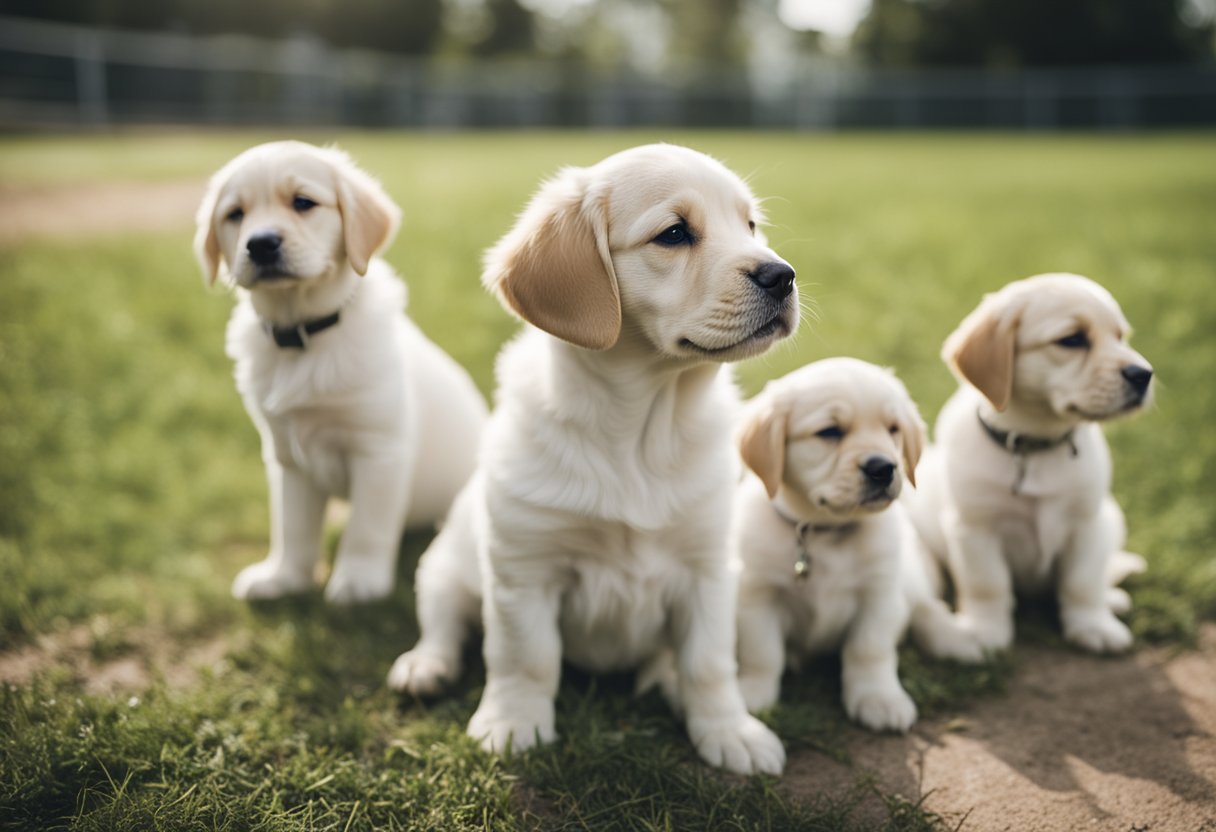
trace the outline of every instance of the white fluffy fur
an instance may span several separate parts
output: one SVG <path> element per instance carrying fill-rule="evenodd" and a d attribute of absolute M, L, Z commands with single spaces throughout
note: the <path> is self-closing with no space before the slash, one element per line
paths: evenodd
<path fill-rule="evenodd" d="M 922 548 L 898 500 L 904 471 L 913 472 L 921 443 L 922 422 L 904 386 L 888 371 L 855 359 L 835 358 L 809 364 L 771 383 L 748 404 L 740 436 L 745 460 L 759 471 L 745 477 L 736 491 L 732 544 L 739 572 L 738 648 L 741 689 L 751 711 L 775 704 L 784 667 L 805 655 L 842 650 L 843 698 L 848 715 L 873 730 L 906 731 L 916 719 L 916 706 L 898 681 L 897 647 L 909 625 L 918 643 L 934 656 L 974 662 L 983 656 L 978 643 L 933 593 Z M 880 491 L 868 485 L 861 465 L 872 458 L 898 465 L 890 486 Z M 792 520 L 812 524 L 801 537 L 809 555 L 809 572 L 801 579 L 795 575 L 800 543 Z M 820 430 L 839 429 L 841 436 L 819 436 Z"/>
<path fill-rule="evenodd" d="M 498 361 L 497 407 L 488 425 L 478 474 L 457 501 L 450 521 L 424 556 L 416 579 L 422 639 L 391 669 L 391 686 L 423 695 L 458 674 L 461 642 L 481 607 L 485 628 L 486 688 L 467 730 L 490 751 L 519 750 L 555 739 L 554 701 L 562 657 L 597 672 L 637 667 L 668 647 L 677 655 L 680 702 L 691 738 L 704 760 L 736 772 L 780 772 L 785 761 L 781 743 L 764 724 L 747 714 L 736 680 L 733 625 L 735 590 L 725 551 L 731 491 L 737 469 L 729 437 L 738 394 L 718 362 L 758 354 L 795 327 L 797 292 L 775 303 L 746 276 L 761 263 L 781 262 L 753 228 L 758 210 L 745 185 L 719 163 L 683 147 L 647 146 L 618 154 L 589 169 L 569 169 L 542 188 L 513 231 L 487 256 L 486 280 L 513 310 L 548 332 L 530 327 L 504 349 Z M 654 238 L 683 218 L 697 238 L 692 246 L 662 246 Z"/>
<path fill-rule="evenodd" d="M 947 340 L 942 354 L 963 384 L 942 410 L 936 423 L 936 448 L 927 454 L 919 474 L 921 485 L 909 506 L 919 533 L 953 578 L 960 612 L 988 649 L 1004 649 L 1012 644 L 1015 592 L 1056 591 L 1065 638 L 1094 652 L 1122 651 L 1132 644 L 1132 634 L 1113 612 L 1128 609 L 1131 599 L 1114 585 L 1129 573 L 1143 569 L 1143 558 L 1121 551 L 1126 538 L 1123 514 L 1110 494 L 1111 458 L 1099 422 L 1131 412 L 1144 404 L 1120 375 L 1125 366 L 1151 367 L 1126 341 L 1131 330 L 1114 298 L 1098 284 L 1077 275 L 1050 274 L 1015 282 L 987 297 Z M 1025 474 L 1015 495 L 1012 488 L 1019 476 L 1016 456 L 997 446 L 980 425 L 977 414 L 998 430 L 1054 439 L 1072 431 L 1072 442 L 1025 456 Z M 1090 344 L 1085 348 L 1063 346 L 1056 342 L 1081 331 Z"/>
<path fill-rule="evenodd" d="M 343 604 L 384 597 L 392 590 L 400 536 L 404 526 L 429 526 L 440 520 L 474 467 L 477 437 L 485 418 L 485 404 L 467 374 L 404 316 L 405 287 L 386 263 L 372 256 L 389 241 L 397 222 L 397 210 L 384 193 L 341 152 L 293 142 L 257 146 L 234 159 L 214 177 L 199 212 L 198 255 L 209 280 L 222 267 L 241 288 L 227 331 L 227 353 L 234 359 L 237 387 L 261 436 L 270 492 L 272 542 L 266 559 L 244 569 L 235 579 L 232 592 L 240 599 L 266 599 L 312 588 L 326 502 L 332 496 L 350 499 L 351 512 L 325 592 L 327 600 Z M 287 326 L 341 309 L 340 323 L 311 337 L 306 349 L 279 348 L 265 329 L 264 322 Z M 262 279 L 245 246 L 250 235 L 269 231 L 282 235 L 286 278 Z M 300 194 L 318 203 L 302 212 L 292 206 Z"/>

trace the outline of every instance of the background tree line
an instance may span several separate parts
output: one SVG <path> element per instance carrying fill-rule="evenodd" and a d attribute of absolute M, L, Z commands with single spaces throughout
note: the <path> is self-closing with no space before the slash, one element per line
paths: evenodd
<path fill-rule="evenodd" d="M 240 33 L 268 37 L 310 35 L 339 48 L 358 47 L 442 60 L 468 60 L 490 57 L 546 57 L 573 66 L 609 66 L 642 62 L 639 44 L 649 44 L 652 67 L 741 64 L 757 50 L 770 49 L 768 29 L 756 22 L 776 20 L 779 0 L 489 0 L 0 0 L 0 14 L 123 28 L 203 34 Z M 875 0 L 850 41 L 849 52 L 859 60 L 882 66 L 1032 67 L 1107 64 L 1174 64 L 1204 62 L 1213 59 L 1216 0 Z M 820 49 L 815 32 L 784 38 L 784 47 L 806 52 Z"/>

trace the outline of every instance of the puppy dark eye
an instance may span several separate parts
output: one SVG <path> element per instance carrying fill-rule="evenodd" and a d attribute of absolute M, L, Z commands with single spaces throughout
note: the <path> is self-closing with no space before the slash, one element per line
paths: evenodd
<path fill-rule="evenodd" d="M 1088 336 L 1083 331 L 1079 331 L 1059 339 L 1055 343 L 1060 346 L 1071 349 L 1080 349 L 1087 348 L 1091 345 Z"/>
<path fill-rule="evenodd" d="M 293 208 L 298 212 L 302 213 L 306 212 L 314 207 L 318 204 L 313 200 L 303 196 L 296 196 L 293 200 Z"/>
<path fill-rule="evenodd" d="M 837 440 L 843 438 L 844 432 L 839 426 L 830 426 L 815 433 L 818 437 L 829 440 Z"/>
<path fill-rule="evenodd" d="M 660 245 L 672 247 L 691 244 L 694 241 L 692 235 L 685 223 L 681 222 L 666 229 L 652 241 Z"/>
<path fill-rule="evenodd" d="M 892 436 L 898 434 L 899 430 L 898 425 L 893 425 L 889 427 L 889 432 Z"/>
<path fill-rule="evenodd" d="M 749 220 L 748 225 L 750 230 L 754 235 L 754 233 L 756 229 L 756 223 L 753 221 Z"/>
<path fill-rule="evenodd" d="M 233 209 L 227 214 L 226 219 L 232 222 L 240 222 L 244 217 L 244 212 L 242 208 L 238 207 Z"/>

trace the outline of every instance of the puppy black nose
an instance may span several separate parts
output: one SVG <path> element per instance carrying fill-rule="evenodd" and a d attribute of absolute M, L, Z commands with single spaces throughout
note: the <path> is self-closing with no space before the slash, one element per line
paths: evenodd
<path fill-rule="evenodd" d="M 281 235 L 271 232 L 263 232 L 252 236 L 248 239 L 246 247 L 250 257 L 255 263 L 262 264 L 271 263 L 278 259 L 282 243 Z"/>
<path fill-rule="evenodd" d="M 1121 373 L 1124 378 L 1135 391 L 1142 394 L 1146 391 L 1151 381 L 1153 373 L 1152 369 L 1136 365 L 1127 365 L 1121 369 Z"/>
<path fill-rule="evenodd" d="M 748 278 L 761 288 L 775 300 L 780 301 L 789 295 L 793 288 L 795 277 L 795 271 L 787 263 L 774 261 L 762 264 L 748 274 Z"/>
<path fill-rule="evenodd" d="M 884 456 L 872 456 L 863 461 L 860 467 L 867 481 L 877 486 L 885 487 L 891 484 L 896 470 L 896 464 Z"/>

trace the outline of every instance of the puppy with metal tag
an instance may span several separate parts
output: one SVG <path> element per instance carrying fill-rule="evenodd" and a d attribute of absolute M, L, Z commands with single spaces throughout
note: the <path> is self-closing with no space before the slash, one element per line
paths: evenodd
<path fill-rule="evenodd" d="M 1116 586 L 1124 577 L 1145 567 L 1141 556 L 1122 551 L 1126 535 L 1123 513 L 1111 495 L 1111 457 L 1099 423 L 1140 410 L 1151 398 L 1152 366 L 1127 343 L 1131 328 L 1112 295 L 1092 280 L 1072 274 L 1045 274 L 1012 283 L 985 298 L 946 340 L 942 355 L 962 385 L 943 408 L 936 424 L 936 446 L 919 471 L 922 484 L 909 507 L 919 533 L 953 578 L 959 610 L 987 649 L 1006 649 L 1013 642 L 1015 592 L 1056 591 L 1065 639 L 1092 652 L 1115 652 L 1130 648 L 1133 635 L 1114 613 L 1130 609 L 1130 597 Z"/>
<path fill-rule="evenodd" d="M 223 271 L 232 280 L 239 298 L 227 328 L 227 353 L 236 362 L 236 384 L 262 439 L 262 453 L 270 486 L 271 542 L 267 558 L 242 570 L 233 583 L 233 595 L 248 600 L 273 598 L 312 589 L 326 503 L 330 496 L 350 499 L 351 511 L 324 594 L 334 603 L 371 601 L 392 592 L 402 528 L 431 526 L 440 520 L 474 467 L 478 438 L 486 413 L 485 404 L 467 373 L 405 317 L 406 288 L 388 265 L 375 256 L 395 234 L 400 211 L 379 186 L 341 151 L 293 141 L 259 145 L 239 155 L 214 175 L 199 210 L 195 249 L 209 284 Z"/>
<path fill-rule="evenodd" d="M 747 406 L 738 439 L 741 456 L 754 476 L 746 476 L 736 491 L 732 544 L 739 576 L 738 639 L 740 685 L 750 711 L 762 709 L 777 702 L 781 675 L 789 658 L 841 650 L 844 706 L 851 718 L 874 730 L 906 731 L 916 721 L 916 706 L 899 682 L 897 647 L 909 627 L 918 645 L 936 657 L 975 662 L 983 658 L 979 643 L 934 594 L 925 555 L 898 501 L 905 475 L 912 484 L 923 443 L 923 423 L 905 387 L 891 372 L 854 358 L 834 358 L 815 362 L 770 383 Z"/>

